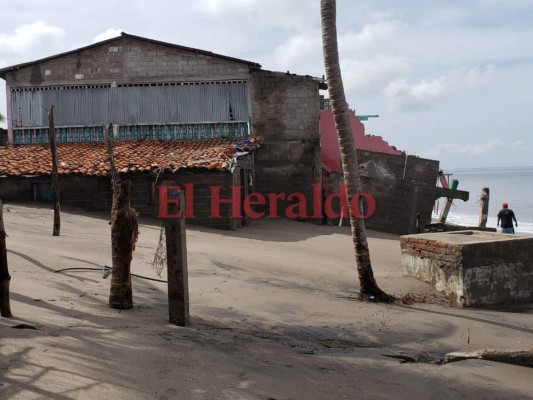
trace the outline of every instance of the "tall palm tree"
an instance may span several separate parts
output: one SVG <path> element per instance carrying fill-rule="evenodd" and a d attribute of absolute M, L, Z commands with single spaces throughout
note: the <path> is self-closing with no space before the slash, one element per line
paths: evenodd
<path fill-rule="evenodd" d="M 322 38 L 324 59 L 330 102 L 335 122 L 339 142 L 343 172 L 347 195 L 349 200 L 361 192 L 361 184 L 358 169 L 358 163 L 353 134 L 351 128 L 348 111 L 348 106 L 345 97 L 340 67 L 337 39 L 336 20 L 336 0 L 321 0 L 321 12 Z M 368 243 L 363 219 L 357 218 L 350 208 L 350 220 L 353 244 L 355 252 L 356 263 L 360 285 L 360 292 L 362 297 L 375 301 L 391 302 L 394 298 L 381 290 L 375 280 L 371 264 Z"/>

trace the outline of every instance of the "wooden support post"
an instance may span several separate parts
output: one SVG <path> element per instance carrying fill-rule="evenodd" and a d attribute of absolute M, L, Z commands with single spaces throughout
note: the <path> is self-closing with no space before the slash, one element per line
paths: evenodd
<path fill-rule="evenodd" d="M 49 130 L 48 135 L 52 158 L 52 181 L 53 199 L 54 213 L 53 236 L 60 236 L 60 189 L 58 173 L 57 156 L 56 135 L 53 110 L 54 112 L 54 106 L 52 105 L 49 112 Z"/>
<path fill-rule="evenodd" d="M 7 257 L 6 240 L 6 236 L 3 219 L 3 205 L 0 198 L 0 315 L 3 317 L 12 317 L 10 306 L 9 288 L 11 277 L 8 270 Z"/>
<path fill-rule="evenodd" d="M 179 326 L 187 326 L 189 323 L 189 301 L 188 278 L 187 253 L 186 239 L 185 218 L 170 218 L 165 221 L 165 232 L 166 238 L 167 260 L 168 288 L 169 312 L 169 322 Z M 179 203 L 177 207 L 181 215 L 185 216 L 185 202 L 183 192 L 178 192 Z M 170 214 L 176 214 L 175 208 L 173 210 L 169 210 Z M 170 205 L 176 207 L 175 203 Z"/>
<path fill-rule="evenodd" d="M 441 211 L 440 217 L 439 218 L 439 222 L 441 223 L 445 223 L 450 209 L 453 202 L 453 198 L 447 198 L 446 202 L 444 206 Z"/>
<path fill-rule="evenodd" d="M 104 123 L 103 127 L 104 135 L 104 139 L 107 145 L 109 159 L 111 176 L 112 178 L 112 184 L 118 183 L 119 179 L 118 174 L 114 160 L 113 143 L 113 135 L 109 133 L 112 131 L 113 124 L 110 123 L 107 127 Z"/>
<path fill-rule="evenodd" d="M 489 202 L 490 196 L 490 192 L 488 187 L 484 187 L 482 190 L 480 198 L 480 206 L 479 223 L 479 227 L 486 227 L 487 222 L 488 218 Z"/>
<path fill-rule="evenodd" d="M 447 198 L 446 204 L 445 205 L 442 209 L 439 220 L 440 223 L 445 223 L 450 209 L 453 201 L 453 198 Z M 449 188 L 455 190 L 457 189 L 459 182 L 458 180 L 454 179 L 452 179 L 449 185 Z"/>

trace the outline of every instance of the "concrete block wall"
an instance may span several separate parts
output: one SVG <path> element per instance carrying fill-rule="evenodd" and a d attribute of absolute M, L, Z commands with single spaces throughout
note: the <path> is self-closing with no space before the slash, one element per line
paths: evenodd
<path fill-rule="evenodd" d="M 222 186 L 220 197 L 224 199 L 231 197 L 230 187 L 233 183 L 233 176 L 229 172 L 203 172 L 168 174 L 161 174 L 156 183 L 154 177 L 140 174 L 123 176 L 120 178 L 132 181 L 131 200 L 131 206 L 142 216 L 157 218 L 159 213 L 159 190 L 156 186 L 181 186 L 182 190 L 186 191 L 184 184 L 192 184 L 193 190 L 192 196 L 193 200 L 193 210 L 194 218 L 187 218 L 187 224 L 193 224 L 228 230 L 234 230 L 239 227 L 230 216 L 230 204 L 221 204 L 220 211 L 222 218 L 211 218 L 211 186 Z M 111 209 L 112 198 L 106 196 L 105 209 Z"/>
<path fill-rule="evenodd" d="M 4 178 L 0 180 L 0 197 L 3 202 L 14 202 L 19 201 L 24 202 L 28 202 L 33 200 L 33 188 L 31 179 L 17 178 Z"/>
<path fill-rule="evenodd" d="M 110 204 L 112 196 L 111 191 L 111 183 L 109 179 L 100 177 L 89 177 L 78 175 L 60 175 L 61 203 L 77 206 L 89 210 L 103 210 L 107 209 L 107 205 Z"/>
<path fill-rule="evenodd" d="M 435 189 L 439 162 L 412 156 L 394 155 L 357 150 L 363 192 L 368 193 L 374 197 L 376 205 L 375 213 L 365 220 L 365 228 L 398 234 L 406 234 L 417 233 L 417 213 L 420 214 L 419 226 L 422 228 L 431 222 L 432 213 L 437 194 Z M 343 178 L 339 175 L 329 175 L 330 186 L 338 188 L 338 184 L 334 181 Z M 335 210 L 339 212 L 337 204 Z M 350 224 L 346 218 L 345 223 Z M 330 221 L 335 224 L 336 220 Z"/>
<path fill-rule="evenodd" d="M 430 284 L 449 298 L 452 304 L 464 307 L 484 306 L 533 301 L 533 238 L 529 237 L 474 231 L 452 232 L 402 236 L 400 242 L 402 253 L 402 264 L 405 274 L 414 277 Z"/>
<path fill-rule="evenodd" d="M 251 76 L 250 84 L 251 104 L 251 124 L 253 134 L 264 137 L 264 142 L 255 157 L 256 177 L 256 190 L 262 194 L 275 193 L 303 193 L 308 199 L 308 214 L 312 214 L 312 184 L 321 182 L 321 164 L 319 127 L 318 122 L 320 108 L 318 82 L 314 78 L 267 71 L 254 71 Z M 280 201 L 278 205 L 278 213 L 283 216 L 288 203 Z"/>
<path fill-rule="evenodd" d="M 376 165 L 378 172 L 382 171 L 397 180 L 401 180 L 412 183 L 424 184 L 434 187 L 436 185 L 439 168 L 439 161 L 421 158 L 415 156 L 397 155 L 366 151 L 362 150 L 357 150 L 359 165 L 366 163 L 372 162 Z"/>
<path fill-rule="evenodd" d="M 404 234 L 417 233 L 417 222 L 416 217 L 418 212 L 420 215 L 420 229 L 423 230 L 424 226 L 430 223 L 435 200 L 435 190 L 431 187 L 409 183 L 402 181 L 385 181 L 362 177 L 361 179 L 363 191 L 368 193 L 375 197 L 376 209 L 375 213 L 369 218 L 365 220 L 365 226 L 370 229 L 397 234 Z"/>
<path fill-rule="evenodd" d="M 401 257 L 403 270 L 405 275 L 411 276 L 430 284 L 447 297 L 452 305 L 464 306 L 466 302 L 463 289 L 464 285 L 462 270 L 462 249 L 460 245 L 450 245 L 423 237 L 415 237 L 421 235 L 411 235 L 407 236 L 402 236 L 400 243 L 402 253 Z"/>
<path fill-rule="evenodd" d="M 249 65 L 204 54 L 131 38 L 124 38 L 120 40 L 59 58 L 46 61 L 15 71 L 7 73 L 6 78 L 8 88 L 35 86 L 98 84 L 149 82 L 147 83 L 235 79 L 247 79 L 249 75 Z"/>
<path fill-rule="evenodd" d="M 211 186 L 221 186 L 220 195 L 221 200 L 232 198 L 231 186 L 236 185 L 241 185 L 240 174 L 236 169 L 236 173 L 205 171 L 191 173 L 163 174 L 158 178 L 158 186 L 162 184 L 177 186 L 189 183 L 193 184 L 193 191 L 194 218 L 187 218 L 187 224 L 193 224 L 228 230 L 236 230 L 246 224 L 242 218 L 231 218 L 231 203 L 221 203 L 219 207 L 221 218 L 212 218 Z M 61 203 L 75 206 L 94 211 L 110 211 L 112 204 L 112 194 L 110 177 L 96 177 L 76 175 L 60 175 L 61 197 Z M 154 186 L 155 180 L 153 176 L 139 174 L 121 175 L 120 179 L 132 181 L 131 200 L 131 206 L 142 216 L 157 218 L 159 211 L 158 191 Z M 38 177 L 30 179 L 20 178 L 1 179 L 0 184 L 0 197 L 3 202 L 30 202 L 35 200 L 33 185 L 37 183 L 51 183 L 50 177 Z M 237 203 L 241 204 L 241 198 L 237 198 Z"/>
<path fill-rule="evenodd" d="M 105 210 L 111 200 L 111 186 L 109 178 L 97 177 L 92 177 L 76 175 L 59 175 L 60 189 L 60 199 L 62 204 L 67 204 L 76 206 L 91 210 Z M 50 176 L 39 176 L 30 178 L 15 177 L 7 178 L 0 180 L 0 196 L 4 201 L 15 202 L 30 202 L 35 200 L 34 195 L 34 184 L 51 184 L 51 180 Z"/>
<path fill-rule="evenodd" d="M 465 245 L 462 250 L 465 287 L 465 298 L 477 300 L 469 302 L 474 306 L 489 304 L 496 304 L 526 302 L 533 302 L 533 237 L 514 235 L 505 235 L 497 233 L 479 232 L 480 235 L 496 238 L 502 237 L 507 240 L 495 242 L 483 242 Z"/>

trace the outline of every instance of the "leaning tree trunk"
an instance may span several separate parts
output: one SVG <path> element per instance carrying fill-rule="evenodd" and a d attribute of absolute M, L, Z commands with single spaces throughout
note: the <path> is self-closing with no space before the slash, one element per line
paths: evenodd
<path fill-rule="evenodd" d="M 112 259 L 112 274 L 109 303 L 110 308 L 123 309 L 128 309 L 133 306 L 132 297 L 131 275 L 130 270 L 133 252 L 138 233 L 138 228 L 137 215 L 134 209 L 130 205 L 131 181 L 124 181 L 113 186 L 113 201 L 115 205 L 111 223 Z"/>
<path fill-rule="evenodd" d="M 7 258 L 6 241 L 6 236 L 3 220 L 3 205 L 0 198 L 0 315 L 3 317 L 12 317 L 10 306 L 9 288 L 11 277 L 8 270 Z"/>
<path fill-rule="evenodd" d="M 358 169 L 358 163 L 354 140 L 349 118 L 348 107 L 345 97 L 340 67 L 337 41 L 336 20 L 336 0 L 321 0 L 321 12 L 322 36 L 324 59 L 330 102 L 334 117 L 339 143 L 344 177 L 349 205 L 351 199 L 362 191 Z M 373 274 L 365 228 L 363 219 L 357 218 L 349 207 L 350 221 L 357 268 L 360 284 L 360 292 L 363 297 L 377 301 L 392 301 L 393 298 L 385 293 L 378 287 Z"/>

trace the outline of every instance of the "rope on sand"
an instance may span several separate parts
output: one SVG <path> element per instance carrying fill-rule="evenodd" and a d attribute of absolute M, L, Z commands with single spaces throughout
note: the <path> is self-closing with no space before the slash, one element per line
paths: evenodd
<path fill-rule="evenodd" d="M 109 274 L 109 272 L 107 272 L 112 270 L 112 268 L 104 265 L 103 269 L 86 267 L 66 268 L 59 270 L 55 271 L 55 273 L 61 273 L 59 272 L 78 270 L 83 271 L 81 270 L 90 271 L 106 271 L 103 277 L 106 278 Z M 167 283 L 167 281 L 148 277 L 140 275 L 135 274 L 130 275 L 141 279 L 165 283 Z"/>

